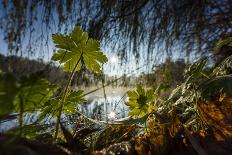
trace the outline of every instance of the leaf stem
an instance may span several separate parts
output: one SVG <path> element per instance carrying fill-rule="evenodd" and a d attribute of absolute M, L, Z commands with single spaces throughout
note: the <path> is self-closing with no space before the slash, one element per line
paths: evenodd
<path fill-rule="evenodd" d="M 199 73 L 208 79 L 209 79 L 211 78 L 204 73 L 202 72 Z"/>
<path fill-rule="evenodd" d="M 72 71 L 70 76 L 69 77 L 68 82 L 62 95 L 61 102 L 60 102 L 61 104 L 59 108 L 58 114 L 57 117 L 56 125 L 55 129 L 54 142 L 58 141 L 57 140 L 59 129 L 59 123 L 60 121 L 63 108 L 68 92 L 70 84 L 71 84 L 74 74 L 76 71 L 76 69 L 78 65 L 82 58 L 83 54 L 83 51 L 80 56 L 80 57 L 75 65 L 73 70 Z"/>

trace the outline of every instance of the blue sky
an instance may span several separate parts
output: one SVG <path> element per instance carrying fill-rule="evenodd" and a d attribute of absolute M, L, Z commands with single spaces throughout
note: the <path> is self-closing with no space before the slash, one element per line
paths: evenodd
<path fill-rule="evenodd" d="M 128 56 L 128 60 L 121 62 L 117 55 L 118 51 L 113 50 L 108 46 L 102 46 L 102 51 L 107 55 L 109 59 L 108 63 L 104 65 L 104 72 L 109 75 L 115 76 L 120 76 L 125 73 L 131 75 L 134 70 L 139 67 L 143 66 L 142 68 L 133 73 L 133 75 L 137 75 L 142 72 L 150 72 L 153 64 L 157 64 L 164 61 L 167 55 L 163 54 L 165 52 L 161 52 L 157 49 L 154 49 L 153 55 L 149 61 L 147 59 L 146 46 L 141 45 L 139 48 L 140 57 L 138 61 L 136 61 L 134 55 L 130 54 Z M 22 53 L 24 57 L 28 57 L 31 59 L 43 59 L 45 62 L 49 62 L 55 48 L 53 43 L 51 39 L 51 33 L 64 33 L 64 28 L 59 31 L 57 27 L 58 21 L 57 14 L 53 13 L 54 19 L 55 19 L 52 25 L 52 31 L 46 31 L 46 25 L 42 23 L 42 17 L 41 15 L 43 11 L 41 7 L 37 12 L 38 16 L 38 21 L 34 23 L 35 30 L 31 37 L 32 38 L 31 42 L 33 47 L 39 47 L 31 50 L 35 53 L 30 55 L 26 52 Z M 7 43 L 3 39 L 4 33 L 0 28 L 0 53 L 6 55 L 8 54 Z M 26 51 L 29 47 L 28 48 L 29 35 L 28 31 L 23 39 L 22 51 Z M 177 50 L 171 57 L 175 60 L 179 58 L 183 58 L 186 57 Z M 37 38 L 41 32 L 48 34 L 48 38 Z M 39 44 L 42 39 L 48 39 L 47 44 Z M 73 24 L 69 24 L 68 29 L 71 30 L 74 26 Z M 4 11 L 0 11 L 0 16 L 4 15 Z M 0 10 L 4 10 L 1 3 L 0 4 Z M 189 59 L 194 59 L 193 57 Z"/>

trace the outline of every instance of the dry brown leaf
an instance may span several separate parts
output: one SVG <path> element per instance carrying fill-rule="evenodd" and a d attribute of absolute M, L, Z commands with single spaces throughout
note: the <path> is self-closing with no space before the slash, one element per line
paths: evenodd
<path fill-rule="evenodd" d="M 217 102 L 211 101 L 207 103 L 204 103 L 198 104 L 198 108 L 201 119 L 205 122 L 204 123 L 210 127 L 212 127 L 221 133 L 224 137 L 231 138 L 232 136 L 232 99 L 230 98 L 226 98 L 221 101 L 222 102 Z M 222 140 L 221 134 L 219 139 L 219 135 L 214 136 L 219 140 Z"/>

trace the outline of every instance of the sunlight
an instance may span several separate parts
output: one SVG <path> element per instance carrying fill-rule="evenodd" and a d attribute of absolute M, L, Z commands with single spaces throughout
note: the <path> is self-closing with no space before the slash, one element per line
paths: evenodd
<path fill-rule="evenodd" d="M 124 101 L 127 102 L 129 102 L 129 97 L 126 97 Z"/>
<path fill-rule="evenodd" d="M 110 62 L 113 63 L 117 63 L 118 61 L 118 57 L 115 55 L 114 55 L 110 58 Z"/>
<path fill-rule="evenodd" d="M 114 112 L 110 112 L 108 115 L 109 118 L 115 118 L 115 114 L 116 115 Z"/>

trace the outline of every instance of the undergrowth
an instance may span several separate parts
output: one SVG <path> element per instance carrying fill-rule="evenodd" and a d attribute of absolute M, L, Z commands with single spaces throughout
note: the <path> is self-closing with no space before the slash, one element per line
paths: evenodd
<path fill-rule="evenodd" d="M 17 136 L 32 140 L 38 140 L 44 143 L 60 145 L 66 148 L 71 152 L 75 152 L 81 154 L 109 154 L 109 152 L 124 152 L 126 147 L 128 152 L 140 154 L 170 154 L 172 150 L 176 150 L 176 154 L 188 152 L 190 154 L 210 154 L 213 150 L 205 147 L 213 147 L 221 142 L 226 149 L 230 150 L 227 141 L 231 141 L 232 135 L 231 113 L 232 109 L 232 76 L 230 73 L 232 65 L 232 57 L 230 56 L 223 60 L 220 64 L 213 68 L 207 67 L 207 58 L 203 58 L 189 65 L 185 70 L 184 75 L 185 81 L 174 89 L 170 95 L 164 99 L 159 96 L 166 89 L 165 84 L 161 84 L 155 87 L 149 89 L 145 89 L 139 84 L 135 90 L 128 91 L 127 94 L 129 101 L 125 103 L 129 108 L 129 117 L 123 119 L 107 122 L 94 120 L 85 115 L 78 110 L 77 105 L 84 102 L 86 93 L 82 90 L 74 90 L 69 87 L 75 74 L 84 68 L 95 73 L 102 74 L 101 65 L 107 62 L 107 58 L 100 49 L 100 43 L 96 40 L 89 38 L 87 33 L 82 31 L 80 27 L 75 27 L 73 31 L 67 35 L 57 34 L 51 36 L 57 48 L 56 53 L 52 56 L 52 60 L 56 61 L 62 65 L 65 72 L 70 72 L 68 81 L 64 87 L 50 83 L 42 77 L 40 73 L 33 74 L 29 76 L 25 76 L 19 79 L 8 73 L 0 72 L 0 125 L 5 122 L 17 119 L 18 125 L 5 131 L 3 134 Z M 38 115 L 30 125 L 24 121 L 26 116 L 34 114 L 36 111 Z M 225 45 L 232 46 L 231 37 L 228 40 L 220 41 L 216 48 L 220 48 Z M 1 143 L 1 149 L 7 149 L 9 144 L 13 141 L 5 141 Z M 47 123 L 47 119 L 53 120 L 52 123 Z"/>

